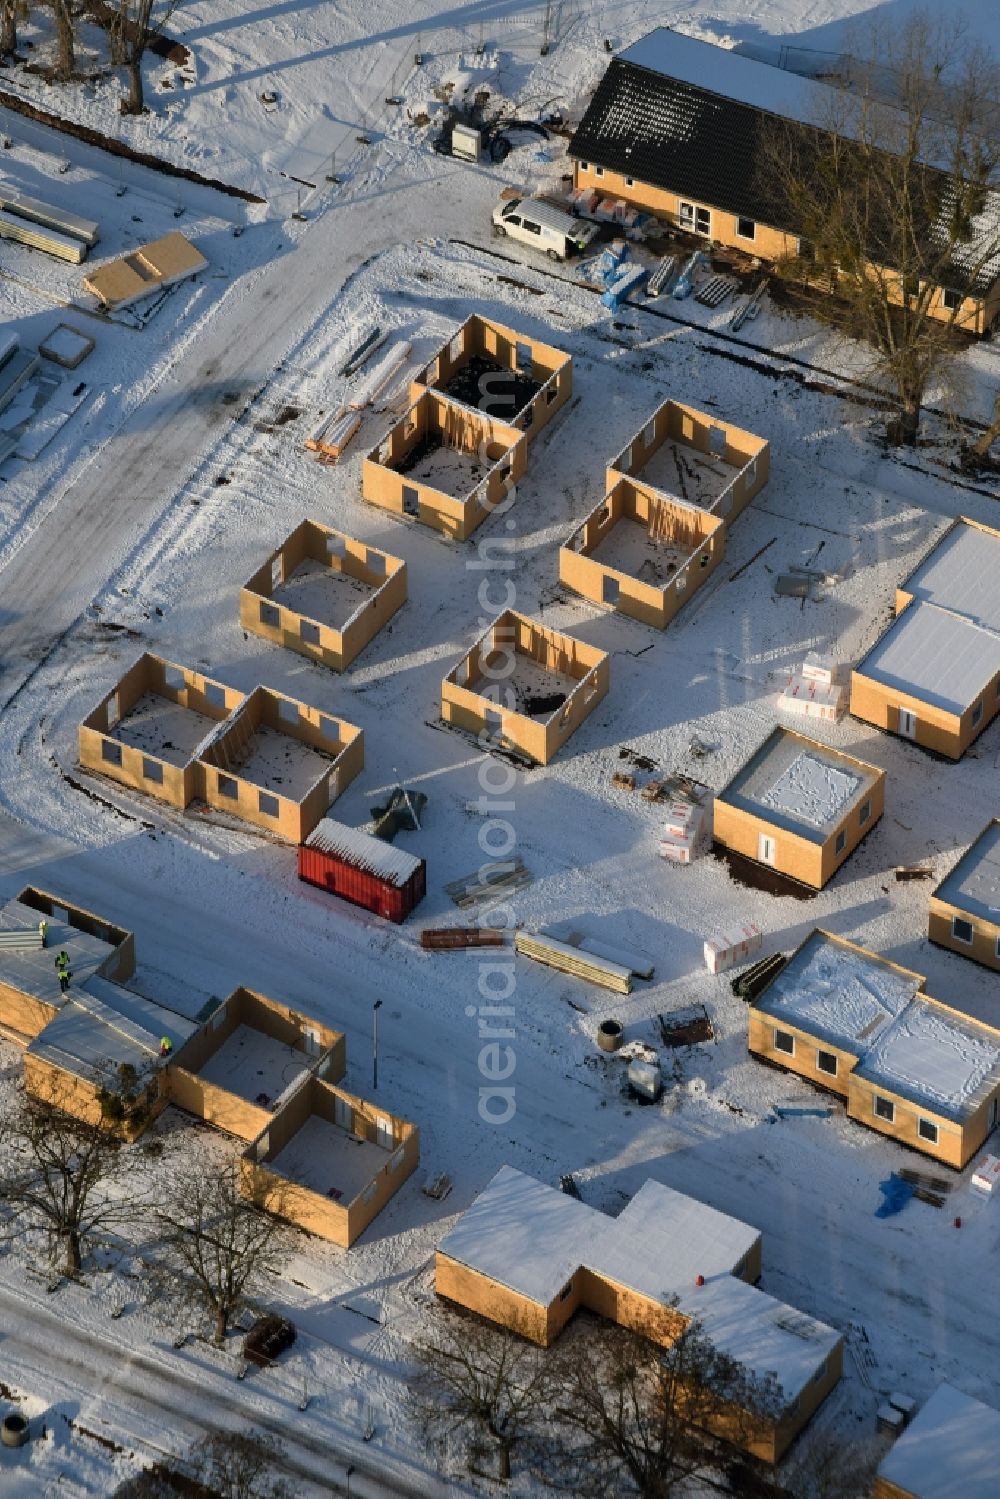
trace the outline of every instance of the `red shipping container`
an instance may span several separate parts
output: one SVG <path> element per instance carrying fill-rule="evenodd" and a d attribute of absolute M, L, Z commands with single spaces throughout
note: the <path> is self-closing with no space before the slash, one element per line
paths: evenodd
<path fill-rule="evenodd" d="M 426 861 L 364 832 L 327 818 L 322 820 L 298 850 L 298 872 L 301 879 L 396 923 L 402 923 L 426 893 Z"/>

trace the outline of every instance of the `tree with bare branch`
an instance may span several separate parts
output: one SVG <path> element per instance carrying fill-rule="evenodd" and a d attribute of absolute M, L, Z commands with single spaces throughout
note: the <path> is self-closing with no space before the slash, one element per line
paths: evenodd
<path fill-rule="evenodd" d="M 717 1481 L 731 1460 L 780 1416 L 784 1402 L 775 1382 L 754 1375 L 712 1345 L 695 1322 L 687 1324 L 667 1348 L 640 1333 L 602 1321 L 573 1327 L 552 1352 L 550 1375 L 556 1393 L 549 1406 L 550 1422 L 543 1435 L 533 1440 L 532 1467 L 547 1486 L 586 1499 L 603 1499 L 609 1494 L 654 1499 L 672 1499 L 698 1480 Z"/>
<path fill-rule="evenodd" d="M 54 73 L 57 78 L 66 81 L 72 78 L 76 69 L 76 13 L 72 0 L 45 0 L 52 12 L 55 27 L 57 50 L 57 57 Z"/>
<path fill-rule="evenodd" d="M 119 0 L 109 28 L 112 64 L 124 67 L 128 83 L 128 97 L 122 102 L 121 109 L 124 114 L 142 114 L 145 108 L 142 69 L 143 59 L 154 39 L 163 32 L 177 4 L 177 0 Z"/>
<path fill-rule="evenodd" d="M 820 1431 L 801 1438 L 781 1475 L 782 1488 L 799 1499 L 869 1499 L 881 1455 L 871 1442 L 853 1442 L 847 1445 L 841 1436 L 830 1431 Z"/>
<path fill-rule="evenodd" d="M 0 1122 L 0 1211 L 13 1229 L 43 1231 L 48 1237 L 50 1260 L 71 1277 L 79 1276 L 88 1248 L 134 1217 L 141 1198 L 132 1155 L 105 1123 L 87 1123 L 54 1104 L 23 1095 Z M 130 1186 L 127 1198 L 120 1193 L 127 1177 Z"/>
<path fill-rule="evenodd" d="M 0 0 L 0 59 L 12 58 L 16 55 L 17 47 L 17 27 L 19 6 L 20 0 Z"/>
<path fill-rule="evenodd" d="M 271 1193 L 267 1212 L 259 1202 L 242 1196 L 238 1162 L 182 1176 L 169 1196 L 157 1202 L 152 1216 L 162 1238 L 154 1256 L 180 1292 L 209 1315 L 214 1323 L 214 1342 L 220 1346 L 235 1318 L 287 1258 L 288 1248 L 284 1226 L 274 1214 L 280 1211 L 280 1199 Z"/>
<path fill-rule="evenodd" d="M 210 1493 L 222 1499 L 292 1499 L 293 1490 L 279 1474 L 286 1454 L 281 1443 L 269 1435 L 250 1432 L 220 1432 L 203 1439 L 189 1454 L 189 1464 Z"/>
<path fill-rule="evenodd" d="M 439 1309 L 430 1329 L 413 1350 L 420 1370 L 410 1390 L 411 1408 L 422 1429 L 442 1439 L 459 1438 L 465 1445 L 467 1461 L 473 1464 L 489 1448 L 495 1456 L 498 1477 L 505 1480 L 511 1477 L 512 1455 L 533 1424 L 541 1418 L 549 1390 L 548 1355 L 516 1332 L 484 1322 L 475 1317 Z"/>
<path fill-rule="evenodd" d="M 840 85 L 827 91 L 827 116 L 806 124 L 771 120 L 760 155 L 761 217 L 798 237 L 777 268 L 790 279 L 815 288 L 809 311 L 840 334 L 871 349 L 872 374 L 897 408 L 889 429 L 890 441 L 914 443 L 928 387 L 946 378 L 963 343 L 957 333 L 968 325 L 973 300 L 1000 275 L 1000 104 L 996 62 L 987 49 L 967 36 L 961 21 L 915 12 L 902 21 L 888 17 L 865 32 L 842 62 Z"/>

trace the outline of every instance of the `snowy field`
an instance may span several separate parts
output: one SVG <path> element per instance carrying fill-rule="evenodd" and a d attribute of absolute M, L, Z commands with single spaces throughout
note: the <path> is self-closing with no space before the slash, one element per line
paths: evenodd
<path fill-rule="evenodd" d="M 137 988 L 187 1016 L 244 983 L 346 1031 L 349 1089 L 370 1097 L 372 1003 L 382 998 L 378 1100 L 421 1128 L 421 1166 L 349 1253 L 302 1236 L 269 1301 L 295 1318 L 301 1336 L 291 1357 L 237 1385 L 231 1358 L 196 1340 L 178 1351 L 163 1306 L 149 1305 L 132 1244 L 111 1264 L 51 1296 L 17 1250 L 3 1258 L 4 1381 L 53 1434 L 0 1466 L 0 1492 L 109 1494 L 115 1477 L 193 1439 L 209 1397 L 220 1422 L 286 1429 L 301 1493 L 340 1491 L 354 1461 L 353 1494 L 442 1493 L 423 1437 L 400 1417 L 410 1341 L 431 1304 L 433 1247 L 503 1162 L 552 1182 L 574 1171 L 585 1202 L 616 1214 L 650 1176 L 762 1229 L 765 1290 L 870 1345 L 815 1419 L 848 1440 L 872 1437 L 880 1397 L 901 1388 L 922 1399 L 944 1378 L 997 1405 L 1000 1335 L 983 1313 L 995 1266 L 998 1210 L 957 1177 L 943 1211 L 914 1200 L 898 1218 L 876 1220 L 879 1181 L 916 1158 L 845 1119 L 841 1105 L 747 1058 L 745 1006 L 701 962 L 707 932 L 751 919 L 786 953 L 819 924 L 928 977 L 927 992 L 965 1013 L 998 1022 L 997 977 L 925 941 L 929 882 L 896 883 L 895 866 L 925 865 L 938 880 L 997 807 L 998 723 L 954 766 L 848 718 L 815 736 L 887 771 L 885 816 L 829 886 L 808 902 L 740 887 L 712 857 L 680 869 L 657 857 L 662 813 L 610 781 L 640 757 L 722 788 L 772 730 L 786 674 L 812 649 L 855 661 L 889 620 L 896 584 L 956 514 L 996 524 L 996 495 L 951 473 L 948 428 L 931 415 L 924 449 L 894 457 L 878 441 L 883 419 L 851 379 L 860 369 L 809 322 L 765 311 L 742 348 L 727 333 L 728 311 L 671 303 L 661 316 L 630 307 L 615 323 L 568 269 L 491 246 L 488 215 L 503 182 L 559 180 L 564 142 L 519 148 L 500 170 L 467 168 L 433 154 L 409 116 L 434 103 L 434 84 L 492 82 L 526 117 L 556 99 L 573 112 L 605 66 L 604 36 L 623 46 L 651 24 L 674 21 L 709 39 L 833 49 L 850 0 L 737 4 L 723 21 L 712 7 L 627 1 L 613 13 L 598 3 L 556 4 L 556 46 L 538 57 L 546 7 L 484 2 L 443 11 L 421 1 L 271 6 L 248 20 L 236 0 L 179 7 L 170 30 L 193 51 L 186 82 L 159 88 L 165 64 L 148 69 L 153 114 L 121 126 L 140 147 L 266 198 L 242 214 L 224 194 L 135 171 L 121 197 L 117 165 L 75 146 L 69 172 L 14 124 L 4 175 L 103 220 L 95 261 L 180 226 L 208 256 L 210 272 L 174 289 L 145 328 L 97 318 L 80 306 L 79 271 L 5 243 L 0 319 L 31 347 L 62 319 L 95 336 L 84 405 L 33 463 L 10 458 L 0 471 L 0 805 L 0 900 L 33 881 L 136 931 Z M 247 691 L 259 682 L 364 728 L 366 765 L 333 814 L 358 826 L 398 780 L 428 795 L 423 830 L 399 841 L 428 860 L 428 893 L 414 920 L 398 930 L 297 881 L 294 849 L 196 812 L 183 816 L 78 770 L 78 722 L 144 649 Z M 520 610 L 611 653 L 611 691 L 549 767 L 515 772 L 504 815 L 533 881 L 510 900 L 519 925 L 562 924 L 652 956 L 656 977 L 619 998 L 518 958 L 514 996 L 514 1115 L 500 1126 L 480 1118 L 478 954 L 422 952 L 418 927 L 464 920 L 442 888 L 481 864 L 480 751 L 440 723 L 440 681 L 485 627 L 483 582 L 495 604 L 509 577 Z M 532 444 L 513 508 L 458 546 L 364 503 L 359 463 L 402 411 L 401 381 L 391 386 L 338 467 L 320 467 L 302 445 L 343 391 L 337 369 L 371 323 L 413 343 L 409 374 L 474 310 L 572 353 L 574 398 Z M 602 496 L 605 465 L 670 395 L 717 414 L 771 442 L 771 481 L 729 531 L 724 562 L 663 634 L 590 606 L 559 587 L 557 547 Z M 307 516 L 407 560 L 409 600 L 342 676 L 241 632 L 239 588 Z M 632 1041 L 660 1048 L 668 1085 L 661 1105 L 639 1109 L 623 1095 L 624 1061 L 596 1050 L 596 1026 L 614 1015 Z M 116 84 L 46 92 L 43 104 L 108 132 L 118 129 Z M 172 1163 L 236 1147 L 169 1110 L 153 1131 Z M 289 220 L 300 194 L 278 168 L 336 150 L 343 183 L 306 191 L 306 220 Z M 818 602 L 774 596 L 773 579 L 793 563 L 845 574 Z M 671 1052 L 660 1047 L 658 1018 L 705 1006 L 714 1039 Z M 962 410 L 982 419 L 997 381 L 998 352 L 986 344 L 972 352 Z M 446 1171 L 455 1187 L 444 1204 L 420 1194 L 420 1181 Z M 4 1045 L 2 1086 L 12 1087 L 20 1059 Z M 989 35 L 992 6 L 965 7 Z M 509 543 L 509 568 L 479 566 Z"/>

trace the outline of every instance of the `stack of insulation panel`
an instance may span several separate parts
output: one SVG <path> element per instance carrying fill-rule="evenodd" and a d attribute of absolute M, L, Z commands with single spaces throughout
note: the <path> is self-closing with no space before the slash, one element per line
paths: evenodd
<path fill-rule="evenodd" d="M 800 670 L 789 674 L 778 704 L 782 710 L 801 716 L 836 722 L 846 714 L 848 703 L 848 688 L 841 680 L 841 668 L 824 656 L 811 652 L 806 658 Z"/>
<path fill-rule="evenodd" d="M 678 799 L 668 804 L 667 815 L 659 848 L 660 856 L 674 863 L 689 864 L 702 850 L 707 820 L 704 807 Z"/>
<path fill-rule="evenodd" d="M 761 948 L 763 939 L 760 928 L 750 921 L 741 925 L 715 932 L 704 942 L 704 960 L 709 972 L 716 974 L 748 959 Z"/>

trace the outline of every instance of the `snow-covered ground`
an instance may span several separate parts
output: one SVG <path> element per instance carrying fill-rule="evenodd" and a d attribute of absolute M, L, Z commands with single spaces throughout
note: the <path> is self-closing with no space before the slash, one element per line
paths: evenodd
<path fill-rule="evenodd" d="M 776 1115 L 773 1107 L 825 1105 L 807 1086 L 747 1058 L 745 1008 L 700 960 L 706 932 L 751 919 L 786 953 L 819 924 L 926 976 L 930 994 L 987 1021 L 997 1018 L 997 977 L 925 941 L 928 882 L 896 883 L 895 866 L 923 864 L 938 878 L 996 809 L 997 724 L 954 766 L 853 720 L 820 725 L 817 736 L 887 771 L 886 815 L 825 892 L 806 902 L 739 887 L 711 857 L 681 869 L 659 859 L 657 810 L 610 780 L 640 756 L 722 787 L 770 732 L 786 673 L 813 649 L 856 660 L 890 618 L 895 585 L 955 514 L 995 523 L 994 493 L 949 472 L 950 434 L 931 417 L 926 449 L 895 457 L 879 444 L 880 417 L 849 378 L 860 369 L 809 322 L 765 311 L 742 349 L 727 334 L 728 311 L 674 303 L 660 315 L 629 308 L 615 324 L 566 269 L 491 247 L 487 218 L 502 181 L 558 179 L 563 143 L 519 148 L 500 171 L 462 167 L 425 149 L 427 131 L 406 120 L 448 79 L 497 87 L 525 114 L 556 99 L 572 109 L 605 66 L 604 35 L 619 45 L 664 20 L 734 43 L 835 47 L 846 0 L 737 6 L 724 21 L 703 5 L 553 5 L 558 43 L 538 57 L 546 6 L 349 4 L 269 7 L 255 17 L 226 0 L 178 9 L 171 30 L 193 50 L 190 82 L 150 93 L 157 111 L 121 127 L 139 146 L 265 196 L 235 238 L 233 200 L 194 185 L 136 175 L 119 198 L 116 166 L 76 146 L 67 174 L 14 124 L 4 170 L 26 189 L 102 219 L 101 256 L 180 226 L 204 249 L 211 271 L 172 292 L 147 327 L 97 320 L 78 306 L 79 272 L 6 244 L 1 319 L 30 346 L 63 319 L 98 338 L 79 372 L 93 394 L 33 464 L 8 459 L 0 478 L 0 803 L 15 823 L 0 829 L 0 899 L 33 880 L 136 930 L 139 988 L 188 1016 L 241 983 L 287 1001 L 347 1032 L 349 1088 L 370 1094 L 372 1003 L 382 999 L 378 1099 L 421 1127 L 422 1166 L 349 1253 L 304 1238 L 269 1299 L 295 1317 L 301 1340 L 287 1363 L 243 1383 L 203 1344 L 176 1351 L 162 1313 L 122 1268 L 48 1297 L 15 1254 L 3 1259 L 4 1381 L 54 1433 L 0 1474 L 18 1474 L 26 1496 L 64 1472 L 80 1493 L 108 1493 L 110 1476 L 197 1436 L 209 1392 L 220 1422 L 286 1423 L 304 1487 L 323 1442 L 337 1451 L 327 1488 L 355 1461 L 354 1493 L 434 1492 L 426 1443 L 400 1415 L 409 1341 L 431 1302 L 431 1252 L 460 1212 L 504 1161 L 551 1182 L 574 1171 L 586 1202 L 614 1213 L 652 1176 L 764 1230 L 764 1289 L 872 1345 L 816 1418 L 849 1439 L 871 1435 L 880 1393 L 903 1387 L 921 1398 L 942 1378 L 995 1405 L 1000 1338 L 983 1315 L 998 1243 L 997 1210 L 957 1177 L 944 1211 L 913 1201 L 898 1218 L 875 1220 L 879 1180 L 915 1158 L 842 1116 Z M 294 850 L 194 813 L 182 817 L 77 770 L 76 726 L 143 648 L 247 690 L 260 682 L 364 728 L 367 764 L 333 814 L 356 825 L 399 779 L 428 795 L 423 831 L 399 839 L 428 860 L 428 895 L 413 922 L 397 930 L 296 881 Z M 470 311 L 492 314 L 573 354 L 574 398 L 533 444 L 513 508 L 456 546 L 361 501 L 360 460 L 398 416 L 401 393 L 391 388 L 337 468 L 320 467 L 302 447 L 307 432 L 343 393 L 337 369 L 372 322 L 413 343 L 412 371 Z M 604 466 L 668 395 L 717 413 L 770 440 L 772 480 L 729 531 L 725 561 L 662 635 L 583 603 L 558 585 L 557 546 L 603 494 Z M 553 763 L 488 792 L 475 746 L 440 725 L 440 682 L 504 600 L 506 578 L 521 610 L 611 652 L 611 691 Z M 559 922 L 654 957 L 656 978 L 616 997 L 519 958 L 515 969 L 513 1115 L 500 1125 L 482 1119 L 478 1013 L 485 954 L 422 952 L 416 929 L 461 920 L 442 887 L 483 863 L 484 795 L 495 796 L 534 881 L 511 898 L 513 919 L 531 928 Z M 407 560 L 409 602 L 342 677 L 241 632 L 238 589 L 305 516 L 346 531 Z M 599 1021 L 619 1017 L 629 1040 L 659 1046 L 658 1017 L 700 1004 L 712 1018 L 713 1041 L 662 1055 L 669 1083 L 661 1105 L 638 1109 L 622 1094 L 622 1062 L 595 1049 Z M 298 192 L 273 165 L 311 132 L 313 158 L 336 148 L 344 181 L 309 194 L 304 223 L 287 218 Z M 44 106 L 116 130 L 116 85 L 45 90 Z M 773 579 L 793 562 L 847 573 L 818 603 L 774 596 Z M 969 356 L 965 412 L 983 417 L 997 380 L 997 352 L 986 344 Z M 155 1133 L 180 1153 L 231 1147 L 168 1112 Z M 420 1180 L 445 1171 L 455 1186 L 443 1205 L 420 1194 Z M 126 1311 L 112 1322 L 107 1305 L 125 1291 Z M 367 109 L 373 144 L 354 140 Z M 5 1087 L 20 1065 L 5 1049 Z"/>

